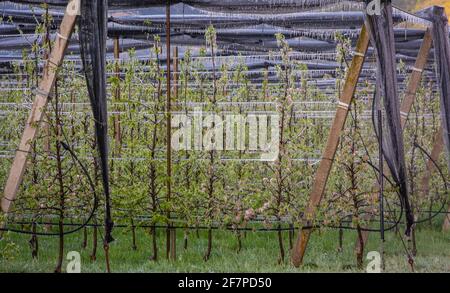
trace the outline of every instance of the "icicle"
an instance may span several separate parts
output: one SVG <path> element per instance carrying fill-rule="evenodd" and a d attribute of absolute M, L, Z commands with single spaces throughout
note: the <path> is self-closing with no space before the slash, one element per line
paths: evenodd
<path fill-rule="evenodd" d="M 396 19 L 400 19 L 405 22 L 413 24 L 416 24 L 428 27 L 431 26 L 431 22 L 425 19 L 397 8 L 393 8 L 393 18 Z"/>

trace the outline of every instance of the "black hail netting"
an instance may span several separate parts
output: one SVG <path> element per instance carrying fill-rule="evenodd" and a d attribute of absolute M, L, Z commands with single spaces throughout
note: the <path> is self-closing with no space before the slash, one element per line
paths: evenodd
<path fill-rule="evenodd" d="M 450 170 L 450 41 L 448 37 L 449 31 L 448 24 L 448 20 L 442 7 L 437 7 L 435 6 L 426 11 L 426 16 L 433 22 L 433 30 L 432 28 L 435 53 L 436 73 L 439 86 L 439 90 L 441 95 L 441 118 L 443 130 L 444 141 L 447 148 L 448 165 Z"/>
<path fill-rule="evenodd" d="M 232 0 L 161 0 L 108 0 L 109 7 L 130 8 L 149 7 L 165 5 L 169 2 L 172 4 L 182 3 L 209 10 L 225 12 L 240 12 L 263 13 L 271 13 L 275 11 L 279 12 L 284 11 L 297 11 L 308 10 L 334 4 L 341 2 L 361 2 L 354 0 L 350 1 L 334 0 L 238 0 L 240 1 Z M 70 0 L 11 0 L 12 2 L 24 4 L 38 4 L 47 3 L 54 6 L 65 6 Z"/>
<path fill-rule="evenodd" d="M 405 161 L 403 141 L 399 106 L 397 76 L 395 54 L 395 47 L 392 18 L 392 7 L 390 1 L 386 1 L 380 15 L 370 16 L 366 15 L 366 22 L 370 35 L 371 43 L 374 49 L 377 61 L 377 71 L 376 90 L 374 103 L 379 107 L 383 106 L 386 113 L 385 119 L 386 123 L 383 133 L 383 154 L 393 177 L 398 187 L 405 209 L 407 224 L 406 235 L 410 236 L 410 231 L 414 221 L 414 216 L 409 201 L 409 197 L 407 183 L 407 175 Z M 377 120 L 383 117 L 376 117 Z"/>
<path fill-rule="evenodd" d="M 351 39 L 354 45 L 360 32 L 359 28 L 363 22 L 363 13 L 356 11 L 334 13 L 320 12 L 311 13 L 307 12 L 262 16 L 242 15 L 230 14 L 226 16 L 217 14 L 211 15 L 206 15 L 199 11 L 190 9 L 191 15 L 175 14 L 171 16 L 172 27 L 171 38 L 171 43 L 175 45 L 200 47 L 204 45 L 204 30 L 208 25 L 213 25 L 217 31 L 218 48 L 232 54 L 255 52 L 264 52 L 278 48 L 274 35 L 281 32 L 287 38 L 287 42 L 291 48 L 297 51 L 314 52 L 316 57 L 320 57 L 321 52 L 334 52 L 336 48 L 335 35 L 336 31 Z M 138 50 L 151 46 L 153 35 L 161 35 L 161 41 L 165 43 L 165 16 L 158 12 L 157 14 L 135 15 L 112 14 L 109 19 L 108 30 L 108 36 L 112 38 L 118 37 L 122 39 L 121 47 L 125 50 L 134 47 Z M 46 12 L 37 8 L 33 11 L 25 9 L 11 9 L 11 5 L 1 8 L 0 12 L 5 20 L 12 18 L 13 22 L 3 22 L 0 26 L 0 59 L 6 59 L 13 53 L 9 50 L 30 50 L 35 40 L 39 43 L 44 39 L 38 34 L 34 34 L 37 20 Z M 397 58 L 401 58 L 405 62 L 414 62 L 424 34 L 424 29 L 402 28 L 396 28 L 394 32 L 396 43 Z M 411 21 L 415 23 L 423 21 L 412 15 L 396 10 L 394 14 L 394 22 Z M 72 41 L 68 49 L 70 54 L 79 54 L 77 34 L 73 34 Z M 64 13 L 50 10 L 53 21 L 53 29 L 57 28 L 59 22 Z M 125 43 L 125 39 L 139 39 L 143 41 L 134 45 L 130 42 Z M 187 7 L 174 6 L 179 14 Z M 144 23 L 151 20 L 151 27 Z M 305 23 L 314 23 L 307 28 Z M 112 50 L 111 41 L 107 49 Z"/>
<path fill-rule="evenodd" d="M 107 19 L 107 0 L 83 0 L 81 5 L 80 30 L 79 34 L 81 54 L 85 74 L 93 113 L 95 121 L 96 139 L 99 154 L 103 185 L 105 197 L 105 243 L 113 241 L 111 234 L 113 223 L 111 219 L 110 208 L 110 200 L 109 179 L 108 156 L 107 114 L 106 70 L 106 57 Z"/>
<path fill-rule="evenodd" d="M 171 29 L 205 29 L 210 25 L 214 25 L 215 29 L 226 28 L 249 28 L 263 24 L 274 26 L 278 28 L 282 27 L 291 29 L 341 29 L 360 28 L 364 20 L 364 14 L 361 10 L 332 12 L 323 11 L 305 12 L 276 13 L 272 14 L 252 14 L 222 13 L 209 12 L 201 9 L 196 9 L 190 6 L 184 4 L 171 6 L 179 12 L 171 14 Z M 145 30 L 154 29 L 164 32 L 165 28 L 165 15 L 160 8 L 156 8 L 149 14 L 131 15 L 123 12 L 127 10 L 112 12 L 109 21 L 113 23 L 128 25 L 132 25 Z M 36 24 L 36 18 L 46 12 L 38 7 L 31 10 L 27 10 L 12 8 L 8 8 L 3 7 L 1 11 L 4 16 L 18 24 Z M 405 21 L 416 23 L 427 24 L 427 21 L 398 9 L 394 9 L 393 18 L 396 23 Z M 62 11 L 55 11 L 51 11 L 53 22 L 57 25 L 61 20 L 64 14 Z"/>

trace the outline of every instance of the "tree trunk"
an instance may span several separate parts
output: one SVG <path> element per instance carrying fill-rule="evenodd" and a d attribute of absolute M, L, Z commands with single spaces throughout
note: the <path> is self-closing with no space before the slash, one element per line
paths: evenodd
<path fill-rule="evenodd" d="M 87 240 L 88 236 L 87 227 L 84 227 L 83 230 L 83 236 L 82 249 L 86 249 L 87 247 Z"/>
<path fill-rule="evenodd" d="M 94 222 L 93 237 L 93 243 L 92 252 L 90 256 L 91 261 L 96 261 L 96 256 L 98 241 L 98 230 L 96 218 L 94 218 Z"/>
<path fill-rule="evenodd" d="M 364 249 L 364 241 L 362 233 L 361 228 L 358 223 L 357 228 L 357 234 L 358 240 L 360 244 L 356 252 L 357 264 L 358 269 L 362 269 L 363 267 Z"/>
<path fill-rule="evenodd" d="M 56 139 L 57 137 L 56 146 L 56 151 L 57 173 L 58 171 L 57 177 L 59 188 L 59 248 L 58 259 L 57 264 L 55 269 L 55 273 L 62 273 L 62 266 L 64 255 L 64 228 L 65 194 L 63 176 L 62 164 L 61 147 L 60 139 L 61 133 L 61 123 L 59 113 L 58 88 L 57 80 L 55 86 L 55 107 Z"/>
<path fill-rule="evenodd" d="M 278 240 L 280 252 L 280 256 L 278 262 L 280 264 L 284 263 L 285 256 L 285 252 L 284 248 L 282 232 L 281 230 L 278 230 L 277 235 L 278 233 Z M 282 226 L 278 225 L 278 229 L 281 229 L 281 227 Z"/>
<path fill-rule="evenodd" d="M 293 248 L 294 227 L 294 226 L 291 222 L 289 225 L 290 230 L 289 228 L 289 247 L 291 251 Z"/>
<path fill-rule="evenodd" d="M 55 273 L 61 273 L 62 271 L 62 265 L 64 254 L 64 228 L 63 221 L 60 220 L 59 223 L 59 248 L 58 259 L 57 264 L 55 269 Z"/>
<path fill-rule="evenodd" d="M 39 249 L 38 242 L 38 238 L 36 234 L 36 222 L 33 221 L 32 226 L 32 233 L 33 233 L 29 242 L 32 250 L 31 254 L 33 259 L 36 259 L 38 256 L 38 247 Z"/>
<path fill-rule="evenodd" d="M 241 251 L 242 247 L 242 235 L 241 231 L 238 230 L 237 233 L 237 241 L 238 245 L 237 252 L 238 253 Z"/>
<path fill-rule="evenodd" d="M 339 231 L 339 241 L 338 252 L 342 252 L 343 250 L 343 238 L 344 232 L 342 228 L 340 228 Z"/>
<path fill-rule="evenodd" d="M 135 252 L 137 250 L 136 239 L 136 227 L 135 227 L 133 219 L 131 219 L 131 224 L 132 240 L 132 248 Z"/>
<path fill-rule="evenodd" d="M 153 253 L 152 257 L 151 258 L 152 261 L 157 261 L 158 255 L 157 239 L 156 228 L 154 225 L 151 230 L 152 241 Z"/>
<path fill-rule="evenodd" d="M 411 240 L 412 244 L 411 253 L 414 257 L 417 255 L 417 251 L 416 234 L 416 228 L 413 228 L 412 231 Z"/>
<path fill-rule="evenodd" d="M 188 232 L 187 227 L 184 231 L 184 242 L 183 246 L 184 250 L 187 250 L 188 246 Z"/>
<path fill-rule="evenodd" d="M 207 249 L 204 256 L 204 261 L 208 261 L 210 257 L 212 248 L 212 228 L 209 228 L 208 231 L 208 240 Z"/>

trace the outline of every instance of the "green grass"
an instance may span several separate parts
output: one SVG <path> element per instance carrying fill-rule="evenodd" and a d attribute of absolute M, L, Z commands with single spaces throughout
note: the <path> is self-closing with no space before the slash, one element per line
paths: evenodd
<path fill-rule="evenodd" d="M 355 259 L 353 252 L 355 232 L 347 230 L 344 235 L 344 248 L 342 252 L 337 252 L 338 234 L 336 230 L 315 231 L 311 239 L 303 267 L 296 269 L 286 260 L 284 264 L 277 264 L 279 250 L 276 234 L 272 233 L 248 233 L 243 240 L 243 248 L 240 254 L 236 252 L 237 244 L 235 236 L 229 231 L 213 231 L 213 248 L 211 259 L 207 262 L 202 261 L 202 256 L 206 247 L 206 232 L 201 230 L 199 239 L 194 233 L 190 234 L 188 248 L 185 252 L 182 247 L 182 234 L 178 233 L 178 242 L 177 261 L 166 261 L 165 256 L 164 230 L 159 231 L 159 261 L 155 262 L 148 260 L 151 254 L 150 237 L 144 229 L 137 230 L 137 251 L 132 251 L 130 232 L 123 229 L 116 229 L 114 233 L 116 240 L 111 247 L 111 264 L 113 272 L 359 272 L 355 265 Z M 0 255 L 4 255 L 0 262 L 0 272 L 53 272 L 56 262 L 57 238 L 39 237 L 39 257 L 36 261 L 31 259 L 31 252 L 28 244 L 29 236 L 13 234 L 7 234 L 5 238 L 0 241 Z M 439 232 L 434 230 L 428 229 L 419 230 L 417 234 L 418 254 L 416 258 L 416 272 L 450 272 L 450 233 Z M 93 262 L 89 260 L 92 244 L 90 235 L 87 249 L 81 250 L 82 234 L 66 236 L 65 254 L 70 251 L 80 251 L 82 259 L 82 272 L 105 272 L 104 256 L 102 246 L 98 248 L 97 261 Z M 386 237 L 386 272 L 411 272 L 405 254 L 398 236 L 389 231 Z M 366 252 L 379 249 L 379 235 L 372 235 Z M 288 249 L 288 239 L 286 234 L 285 243 Z M 15 248 L 11 248 L 11 243 L 15 243 Z M 66 261 L 62 267 L 65 269 Z"/>

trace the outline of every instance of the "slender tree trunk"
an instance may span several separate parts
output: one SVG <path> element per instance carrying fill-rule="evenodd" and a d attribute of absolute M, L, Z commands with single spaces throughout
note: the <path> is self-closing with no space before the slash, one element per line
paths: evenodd
<path fill-rule="evenodd" d="M 135 252 L 137 250 L 136 239 L 136 228 L 134 224 L 134 221 L 131 217 L 131 224 L 132 240 L 132 248 Z"/>
<path fill-rule="evenodd" d="M 342 228 L 340 228 L 339 231 L 339 241 L 338 252 L 342 252 L 343 250 L 343 238 L 344 232 Z"/>
<path fill-rule="evenodd" d="M 412 229 L 412 234 L 411 238 L 412 244 L 411 254 L 415 257 L 417 255 L 417 251 L 416 234 L 416 229 L 414 226 Z"/>
<path fill-rule="evenodd" d="M 187 250 L 188 248 L 188 231 L 187 227 L 184 231 L 184 242 L 183 246 L 184 250 Z"/>
<path fill-rule="evenodd" d="M 56 134 L 57 139 L 56 144 L 56 151 L 57 173 L 57 178 L 59 186 L 59 223 L 58 221 L 59 229 L 59 250 L 57 264 L 55 269 L 55 273 L 61 273 L 62 269 L 62 264 L 64 256 L 64 222 L 65 200 L 65 194 L 64 187 L 62 166 L 61 145 L 60 141 L 61 133 L 61 123 L 59 115 L 58 85 L 56 80 L 55 89 L 55 102 Z"/>
<path fill-rule="evenodd" d="M 360 225 L 358 223 L 357 225 L 357 235 L 359 243 L 359 247 L 356 253 L 357 263 L 358 270 L 363 268 L 364 248 L 364 241 Z"/>
<path fill-rule="evenodd" d="M 290 230 L 289 228 L 289 234 L 288 232 L 289 238 L 289 247 L 291 251 L 293 248 L 293 238 L 294 230 L 293 228 L 294 226 L 291 222 L 289 225 Z"/>
<path fill-rule="evenodd" d="M 242 235 L 241 231 L 238 230 L 237 233 L 237 245 L 238 243 L 237 253 L 240 253 L 242 249 Z"/>
<path fill-rule="evenodd" d="M 211 226 L 208 230 L 208 240 L 207 249 L 204 256 L 204 261 L 208 261 L 210 257 L 212 249 L 212 230 Z"/>
<path fill-rule="evenodd" d="M 55 269 L 55 273 L 61 273 L 62 268 L 62 264 L 64 255 L 64 228 L 63 221 L 60 220 L 59 223 L 59 244 L 58 259 L 57 264 Z"/>
<path fill-rule="evenodd" d="M 86 249 L 87 247 L 87 242 L 88 234 L 87 227 L 84 227 L 83 230 L 83 236 L 82 249 Z"/>
<path fill-rule="evenodd" d="M 150 259 L 153 261 L 157 261 L 158 257 L 157 237 L 156 231 L 156 227 L 154 225 L 151 230 L 152 242 L 152 246 L 153 254 Z"/>
<path fill-rule="evenodd" d="M 152 161 L 150 168 L 150 189 L 152 204 L 151 209 L 153 214 L 157 214 L 157 200 L 156 173 L 156 169 L 153 162 Z M 150 260 L 157 261 L 158 257 L 157 238 L 156 227 L 154 222 L 151 232 L 152 238 L 152 240 L 153 254 Z M 152 158 L 154 155 L 154 151 L 156 144 L 156 133 L 154 133 L 153 138 L 153 145 Z"/>
<path fill-rule="evenodd" d="M 213 214 L 212 215 L 213 202 L 214 190 L 215 174 L 214 163 L 215 165 L 214 155 L 214 151 L 210 151 L 209 153 L 210 157 L 210 165 L 208 169 L 208 185 L 207 189 L 208 197 L 208 219 L 212 220 Z M 211 225 L 208 229 L 208 242 L 207 249 L 205 253 L 204 258 L 205 261 L 209 260 L 212 248 L 212 229 Z"/>
<path fill-rule="evenodd" d="M 94 217 L 94 223 L 93 234 L 92 251 L 90 257 L 91 261 L 96 261 L 96 255 L 98 243 L 98 230 L 96 217 Z"/>
<path fill-rule="evenodd" d="M 36 234 L 36 230 L 37 226 L 35 221 L 33 221 L 32 226 L 32 233 L 33 233 L 29 242 L 32 250 L 31 254 L 33 259 L 36 259 L 38 256 L 38 249 L 39 247 L 38 242 L 38 238 Z"/>
<path fill-rule="evenodd" d="M 277 235 L 278 233 L 278 240 L 280 252 L 280 254 L 278 262 L 280 264 L 284 263 L 285 257 L 285 251 L 283 241 L 282 231 L 280 230 L 278 230 Z M 278 229 L 281 229 L 281 225 L 279 223 L 278 228 Z"/>

